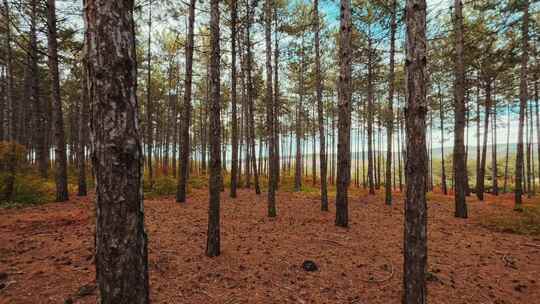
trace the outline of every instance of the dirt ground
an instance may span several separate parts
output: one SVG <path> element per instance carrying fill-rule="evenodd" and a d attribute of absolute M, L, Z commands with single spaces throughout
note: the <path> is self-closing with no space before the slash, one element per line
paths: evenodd
<path fill-rule="evenodd" d="M 275 220 L 266 218 L 266 195 L 257 196 L 249 190 L 241 190 L 235 201 L 222 194 L 222 256 L 210 259 L 204 256 L 207 222 L 207 191 L 194 190 L 186 204 L 177 204 L 172 197 L 150 200 L 145 203 L 147 229 L 149 236 L 149 261 L 152 303 L 354 303 L 359 304 L 400 303 L 402 288 L 403 199 L 399 196 L 392 207 L 385 206 L 381 195 L 371 196 L 355 190 L 350 199 L 350 229 L 334 227 L 334 212 L 322 213 L 316 196 L 299 193 L 280 193 L 278 199 L 278 216 Z M 481 225 L 480 218 L 494 214 L 512 214 L 510 196 L 496 198 L 488 195 L 486 204 L 471 199 L 469 220 L 460 220 L 453 218 L 453 198 L 432 194 L 429 204 L 429 271 L 428 302 L 437 304 L 452 303 L 487 303 L 499 304 L 522 303 L 540 303 L 540 238 L 494 232 Z M 91 198 L 76 198 L 67 203 L 58 203 L 20 209 L 0 210 L 0 303 L 96 303 L 95 272 L 93 263 L 94 225 L 93 204 Z M 318 271 L 306 272 L 301 266 L 306 259 L 317 263 Z"/>

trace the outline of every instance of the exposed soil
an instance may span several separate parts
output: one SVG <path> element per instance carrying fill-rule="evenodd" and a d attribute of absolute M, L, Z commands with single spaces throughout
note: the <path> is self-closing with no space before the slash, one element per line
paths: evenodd
<path fill-rule="evenodd" d="M 317 197 L 303 193 L 279 193 L 277 219 L 266 218 L 266 195 L 257 196 L 250 190 L 241 190 L 235 201 L 222 194 L 222 256 L 210 259 L 204 256 L 207 222 L 207 191 L 194 190 L 186 204 L 177 204 L 172 197 L 150 200 L 145 203 L 147 229 L 149 236 L 149 263 L 151 283 L 151 298 L 154 303 L 320 303 L 400 303 L 402 286 L 403 199 L 398 197 L 393 207 L 385 206 L 381 195 L 373 197 L 355 189 L 350 200 L 350 229 L 334 227 L 334 211 L 322 214 Z M 511 197 L 487 197 L 487 204 L 470 200 L 470 220 L 461 220 L 453 218 L 453 198 L 431 194 L 429 206 L 429 303 L 497 303 L 540 303 L 540 238 L 491 231 L 480 224 L 480 219 L 491 214 L 512 214 Z M 0 303 L 81 303 L 96 303 L 95 272 L 93 263 L 94 225 L 93 203 L 90 198 L 76 198 L 67 203 L 58 203 L 20 209 L 0 210 L 0 299 Z M 302 267 L 306 259 L 315 262 L 317 271 L 307 271 Z"/>

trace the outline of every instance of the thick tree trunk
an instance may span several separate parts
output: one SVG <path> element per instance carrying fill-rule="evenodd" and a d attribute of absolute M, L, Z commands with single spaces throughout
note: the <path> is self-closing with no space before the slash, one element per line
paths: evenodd
<path fill-rule="evenodd" d="M 321 211 L 328 211 L 328 200 L 327 177 L 327 164 L 326 143 L 324 123 L 324 113 L 322 97 L 322 92 L 323 90 L 321 73 L 320 50 L 320 37 L 319 4 L 318 0 L 314 0 L 314 17 L 315 39 L 315 58 L 316 96 L 317 104 L 318 124 L 320 144 L 319 148 L 320 158 L 320 168 L 321 190 Z"/>
<path fill-rule="evenodd" d="M 136 303 L 144 304 L 149 303 L 149 287 L 147 253 L 147 238 L 144 228 L 144 213 L 142 193 L 142 150 L 138 120 L 138 105 L 136 92 L 137 78 L 134 26 L 133 15 L 133 1 L 106 2 L 91 0 L 86 0 L 85 8 L 86 40 L 88 49 L 87 60 L 87 79 L 92 111 L 91 124 L 93 161 L 97 180 L 96 203 L 96 275 L 99 288 L 99 302 L 103 304 Z"/>
<path fill-rule="evenodd" d="M 454 0 L 454 19 L 455 41 L 456 57 L 454 81 L 454 143 L 453 158 L 454 186 L 455 217 L 462 218 L 467 218 L 468 215 L 466 201 L 466 194 L 468 186 L 467 175 L 466 157 L 464 139 L 466 109 L 465 104 L 465 78 L 464 53 L 463 10 L 462 0 Z"/>
<path fill-rule="evenodd" d="M 54 130 L 55 152 L 55 159 L 56 169 L 55 173 L 56 191 L 56 202 L 63 202 L 69 199 L 68 191 L 67 170 L 67 158 L 63 117 L 62 104 L 60 92 L 60 85 L 58 65 L 57 37 L 56 16 L 56 11 L 55 0 L 48 0 L 48 61 L 50 76 L 52 97 L 54 112 Z"/>
<path fill-rule="evenodd" d="M 394 68 L 395 64 L 395 38 L 397 27 L 396 15 L 397 13 L 397 0 L 392 0 L 391 13 L 392 14 L 391 21 L 390 49 L 389 84 L 389 91 L 388 95 L 389 101 L 388 109 L 387 134 L 387 154 L 386 161 L 385 198 L 386 205 L 392 205 L 392 188 L 391 184 L 392 172 L 392 161 L 393 151 L 392 147 L 393 139 L 393 121 L 394 117 L 393 108 L 393 103 L 395 86 L 394 82 L 395 74 Z"/>
<path fill-rule="evenodd" d="M 407 106 L 406 120 L 407 134 L 407 160 L 406 165 L 407 187 L 405 206 L 404 272 L 403 281 L 404 287 L 403 304 L 422 304 L 427 302 L 426 289 L 427 254 L 427 222 L 426 189 L 427 161 L 425 136 L 427 104 L 426 93 L 426 64 L 427 60 L 426 17 L 426 0 L 407 0 L 406 7 L 406 20 L 407 28 L 406 43 L 407 49 L 406 56 Z"/>
<path fill-rule="evenodd" d="M 210 257 L 214 257 L 220 255 L 220 201 L 221 179 L 221 134 L 220 109 L 221 105 L 220 100 L 220 36 L 219 20 L 220 18 L 219 7 L 219 0 L 211 0 L 210 19 L 210 37 L 211 49 L 209 77 L 211 89 L 210 113 L 210 168 L 209 191 L 210 196 L 208 216 L 208 229 L 206 255 Z"/>
<path fill-rule="evenodd" d="M 276 201 L 275 194 L 277 186 L 277 170 L 276 165 L 279 165 L 275 160 L 275 151 L 276 142 L 275 121 L 274 117 L 275 109 L 272 78 L 272 46 L 271 41 L 272 15 L 272 0 L 265 0 L 265 31 L 266 63 L 266 93 L 265 98 L 266 104 L 267 124 L 268 150 L 268 165 L 269 169 L 268 190 L 268 217 L 276 217 Z"/>
<path fill-rule="evenodd" d="M 184 102 L 182 112 L 182 120 L 180 136 L 180 144 L 179 173 L 176 197 L 177 202 L 186 202 L 186 192 L 190 160 L 190 136 L 189 132 L 191 120 L 191 114 L 192 76 L 193 60 L 194 38 L 195 5 L 197 0 L 190 0 L 188 23 L 188 31 L 185 54 L 186 58 L 186 64 L 184 92 Z"/>
<path fill-rule="evenodd" d="M 351 15 L 351 5 L 350 0 L 341 0 L 340 11 L 339 59 L 340 68 L 340 72 L 338 84 L 338 96 L 339 101 L 338 108 L 338 133 L 338 162 L 336 200 L 336 214 L 335 225 L 341 227 L 348 227 L 348 188 L 350 180 L 351 161 L 350 150 L 351 101 L 351 32 L 352 28 Z"/>
<path fill-rule="evenodd" d="M 237 197 L 238 176 L 238 167 L 239 163 L 238 158 L 238 139 L 237 94 L 236 83 L 237 85 L 236 76 L 236 44 L 237 22 L 237 0 L 231 0 L 230 4 L 231 16 L 231 93 L 232 115 L 232 144 L 231 178 L 230 187 L 230 197 L 235 198 Z"/>

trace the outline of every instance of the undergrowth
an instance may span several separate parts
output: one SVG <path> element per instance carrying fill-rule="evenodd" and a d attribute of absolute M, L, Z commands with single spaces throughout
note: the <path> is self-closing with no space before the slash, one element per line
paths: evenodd
<path fill-rule="evenodd" d="M 504 232 L 525 235 L 540 235 L 540 205 L 536 204 L 537 205 L 528 205 L 524 207 L 522 212 L 513 212 L 511 215 L 507 214 L 487 217 L 482 219 L 482 225 L 488 228 L 500 232 Z"/>

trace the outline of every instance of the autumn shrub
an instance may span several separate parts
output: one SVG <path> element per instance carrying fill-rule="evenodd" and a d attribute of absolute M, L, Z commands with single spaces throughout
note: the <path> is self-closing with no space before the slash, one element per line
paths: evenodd
<path fill-rule="evenodd" d="M 496 231 L 503 232 L 526 235 L 540 235 L 540 205 L 537 204 L 533 205 L 525 205 L 522 212 L 514 212 L 510 214 L 501 214 L 489 216 L 482 219 L 482 225 Z"/>

